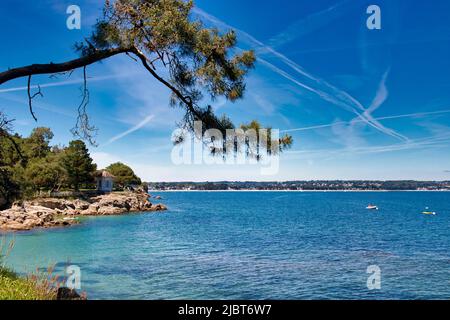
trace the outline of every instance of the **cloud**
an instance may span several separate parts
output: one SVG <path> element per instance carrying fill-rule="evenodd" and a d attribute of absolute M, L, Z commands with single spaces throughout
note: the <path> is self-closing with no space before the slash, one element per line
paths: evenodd
<path fill-rule="evenodd" d="M 84 82 L 84 78 L 78 78 L 76 79 L 72 79 L 41 84 L 39 85 L 33 85 L 29 87 L 32 89 L 44 88 L 51 87 L 56 87 L 72 85 L 76 84 L 80 84 Z M 115 75 L 99 76 L 91 77 L 87 78 L 87 82 L 94 82 L 114 79 L 127 76 L 131 74 L 113 74 Z M 4 93 L 20 91 L 25 91 L 29 88 L 26 86 L 21 86 L 19 87 L 15 87 L 3 89 L 0 89 L 0 93 Z"/>
<path fill-rule="evenodd" d="M 353 155 L 356 154 L 370 154 L 403 151 L 418 149 L 433 148 L 447 148 L 450 141 L 450 132 L 437 136 L 433 136 L 410 141 L 406 143 L 400 143 L 378 146 L 369 146 L 352 148 L 330 149 L 300 150 L 290 150 L 286 151 L 286 154 L 302 155 L 306 157 L 318 157 L 320 158 L 329 157 L 328 159 L 349 154 Z"/>
<path fill-rule="evenodd" d="M 351 9 L 352 7 L 347 4 L 353 1 L 346 0 L 318 12 L 313 13 L 301 19 L 296 21 L 283 31 L 269 40 L 269 45 L 274 48 L 284 45 L 321 28 L 339 19 Z"/>
<path fill-rule="evenodd" d="M 315 76 L 308 72 L 302 67 L 271 47 L 261 42 L 251 35 L 244 31 L 234 28 L 226 23 L 215 17 L 196 7 L 194 13 L 220 28 L 227 29 L 234 29 L 238 34 L 241 41 L 245 42 L 255 49 L 261 54 L 274 57 L 300 75 L 305 78 L 306 82 L 301 81 L 273 64 L 265 59 L 258 57 L 258 62 L 262 63 L 276 73 L 304 89 L 314 93 L 324 100 L 356 115 L 363 122 L 377 130 L 387 135 L 402 141 L 406 141 L 409 139 L 389 128 L 385 127 L 378 122 L 374 120 L 370 113 L 363 113 L 367 110 L 358 100 L 346 92 Z"/>
<path fill-rule="evenodd" d="M 272 114 L 275 109 L 275 106 L 269 101 L 261 95 L 256 93 L 251 93 L 251 96 L 254 100 L 257 105 L 267 114 Z"/>
<path fill-rule="evenodd" d="M 140 122 L 134 126 L 127 130 L 109 139 L 107 143 L 103 144 L 106 145 L 110 144 L 112 143 L 127 136 L 132 133 L 138 130 L 150 122 L 154 117 L 154 115 L 152 114 L 150 115 L 149 115 Z"/>
<path fill-rule="evenodd" d="M 114 102 L 117 107 L 115 110 L 115 118 L 125 124 L 134 125 L 142 119 L 148 116 L 149 113 L 156 115 L 151 123 L 151 127 L 166 130 L 171 126 L 175 126 L 176 122 L 183 116 L 183 108 L 173 108 L 169 107 L 169 103 L 171 91 L 133 61 L 125 56 L 121 56 L 113 61 L 104 63 L 111 73 L 120 74 L 124 74 L 128 73 L 128 75 L 117 79 L 116 84 L 121 93 L 120 95 L 116 96 Z"/>
<path fill-rule="evenodd" d="M 38 103 L 34 104 L 33 107 L 35 109 L 40 109 L 57 114 L 67 117 L 72 118 L 76 118 L 76 114 L 75 113 L 71 113 L 67 111 L 64 105 L 56 106 L 45 102 L 41 99 Z M 14 94 L 6 93 L 8 94 L 0 95 L 0 99 L 4 99 L 13 102 L 19 103 L 24 105 L 24 107 L 28 108 L 28 98 L 25 96 L 21 96 Z"/>
<path fill-rule="evenodd" d="M 96 163 L 98 168 L 105 168 L 109 166 L 111 164 L 117 162 L 123 162 L 121 158 L 117 156 L 110 153 L 102 152 L 92 152 L 90 155 L 93 160 L 94 163 Z"/>
<path fill-rule="evenodd" d="M 377 121 L 394 119 L 407 118 L 417 118 L 429 116 L 434 115 L 445 114 L 450 113 L 450 109 L 445 109 L 447 110 L 443 110 L 428 112 L 422 112 L 406 114 L 380 117 L 374 118 Z M 279 131 L 283 133 L 302 131 L 313 130 L 332 127 L 337 124 L 345 124 L 350 125 L 351 122 L 345 121 L 340 121 L 332 123 L 312 126 L 297 128 L 290 129 Z M 354 122 L 364 122 L 360 119 L 355 120 L 351 120 Z"/>
<path fill-rule="evenodd" d="M 390 68 L 388 68 L 383 75 L 378 87 L 378 89 L 374 99 L 369 107 L 365 112 L 366 114 L 370 114 L 374 112 L 377 109 L 387 100 L 388 96 L 389 93 L 387 88 L 386 85 L 387 78 L 390 72 Z"/>

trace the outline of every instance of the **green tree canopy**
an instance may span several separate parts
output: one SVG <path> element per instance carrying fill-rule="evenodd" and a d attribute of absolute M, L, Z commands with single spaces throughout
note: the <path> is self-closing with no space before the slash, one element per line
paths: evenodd
<path fill-rule="evenodd" d="M 93 174 L 96 170 L 96 166 L 93 161 L 84 142 L 80 140 L 75 140 L 70 142 L 68 147 L 67 147 L 62 155 L 62 165 L 66 171 L 67 175 L 68 182 L 77 192 L 81 184 L 86 183 L 91 183 L 93 180 Z"/>
<path fill-rule="evenodd" d="M 110 173 L 115 176 L 114 181 L 115 184 L 122 188 L 128 185 L 140 185 L 142 180 L 138 177 L 137 177 L 133 170 L 128 166 L 120 162 L 118 162 L 110 165 L 105 169 Z"/>
<path fill-rule="evenodd" d="M 72 132 L 85 140 L 92 141 L 92 136 L 96 131 L 95 127 L 89 124 L 86 108 L 89 98 L 86 71 L 87 66 L 119 54 L 126 54 L 145 69 L 149 75 L 171 90 L 170 104 L 182 108 L 185 113 L 179 124 L 185 129 L 193 131 L 195 121 L 203 121 L 203 130 L 218 129 L 226 137 L 226 130 L 234 127 L 231 120 L 225 115 L 217 116 L 204 98 L 205 96 L 214 99 L 222 96 L 233 102 L 243 97 L 245 89 L 244 79 L 257 60 L 253 51 L 236 50 L 237 39 L 234 30 L 223 33 L 214 28 L 206 28 L 201 21 L 192 18 L 191 11 L 194 5 L 193 1 L 177 0 L 120 0 L 112 1 L 106 0 L 104 8 L 104 15 L 97 23 L 90 38 L 76 44 L 76 48 L 81 54 L 80 58 L 60 63 L 34 64 L 0 72 L 0 84 L 18 78 L 27 77 L 29 89 L 32 75 L 42 74 L 67 73 L 82 67 L 84 76 L 83 97 L 78 109 L 79 115 L 76 125 Z M 292 139 L 280 139 L 280 151 L 292 141 Z M 33 97 L 28 89 L 29 106 L 33 117 L 32 104 Z"/>
<path fill-rule="evenodd" d="M 67 171 L 63 165 L 62 158 L 62 153 L 51 153 L 44 158 L 36 158 L 29 162 L 27 167 L 25 171 L 25 175 L 27 182 L 31 183 L 34 188 L 39 190 L 43 189 L 44 190 L 53 191 L 60 188 L 68 179 L 67 175 Z"/>
<path fill-rule="evenodd" d="M 0 111 L 0 210 L 10 205 L 14 199 L 20 196 L 21 192 L 20 180 L 18 174 L 21 170 L 21 168 L 25 163 L 20 147 L 21 139 L 19 135 L 13 135 L 12 130 L 12 124 L 13 120 L 7 118 L 5 114 Z"/>
<path fill-rule="evenodd" d="M 24 147 L 27 157 L 32 158 L 34 157 L 43 158 L 49 153 L 51 148 L 50 146 L 50 142 L 54 135 L 50 128 L 44 127 L 38 127 L 33 129 L 29 137 L 24 140 Z"/>

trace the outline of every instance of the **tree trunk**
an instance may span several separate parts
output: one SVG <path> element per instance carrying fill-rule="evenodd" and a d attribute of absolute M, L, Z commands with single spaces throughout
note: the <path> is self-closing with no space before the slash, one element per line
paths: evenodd
<path fill-rule="evenodd" d="M 0 85 L 8 81 L 18 78 L 41 74 L 51 74 L 70 71 L 79 68 L 83 67 L 113 56 L 119 54 L 130 52 L 133 50 L 129 48 L 114 48 L 112 49 L 98 50 L 92 54 L 66 62 L 60 63 L 36 64 L 10 69 L 0 73 Z"/>

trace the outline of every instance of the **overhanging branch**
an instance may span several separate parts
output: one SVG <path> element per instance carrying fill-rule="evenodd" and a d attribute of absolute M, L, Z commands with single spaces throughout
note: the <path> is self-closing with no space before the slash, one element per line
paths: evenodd
<path fill-rule="evenodd" d="M 35 64 L 11 69 L 0 73 L 0 85 L 8 81 L 19 78 L 42 74 L 52 74 L 70 71 L 76 69 L 87 66 L 96 62 L 100 61 L 118 54 L 132 52 L 130 48 L 115 48 L 111 49 L 99 50 L 93 53 L 83 57 L 66 62 L 61 63 Z"/>

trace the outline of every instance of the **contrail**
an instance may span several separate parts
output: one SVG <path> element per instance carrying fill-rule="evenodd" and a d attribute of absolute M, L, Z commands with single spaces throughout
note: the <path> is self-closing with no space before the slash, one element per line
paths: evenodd
<path fill-rule="evenodd" d="M 450 140 L 450 134 L 444 134 L 444 135 L 419 139 L 405 143 L 400 143 L 383 146 L 374 146 L 353 148 L 337 149 L 327 149 L 305 150 L 289 150 L 285 152 L 288 154 L 293 154 L 314 156 L 315 155 L 319 156 L 322 158 L 325 156 L 336 156 L 350 153 L 353 154 L 368 154 L 401 151 L 415 149 L 442 147 L 448 147 L 448 143 Z"/>
<path fill-rule="evenodd" d="M 426 117 L 424 116 L 443 114 L 450 113 L 450 108 L 445 110 L 436 111 L 430 112 L 422 112 L 406 114 L 389 116 L 379 117 L 373 119 L 378 121 L 383 120 L 403 118 L 418 117 Z M 340 121 L 327 124 L 318 125 L 305 127 L 289 129 L 280 131 L 280 133 L 284 133 L 300 131 L 304 131 L 324 128 L 331 127 L 336 124 L 340 124 L 349 125 L 352 121 L 357 122 L 364 122 L 360 119 L 349 121 Z"/>
<path fill-rule="evenodd" d="M 256 49 L 264 49 L 264 53 L 270 53 L 276 57 L 282 62 L 301 75 L 330 91 L 331 91 L 331 94 L 314 88 L 299 81 L 274 65 L 267 61 L 259 58 L 258 61 L 262 62 L 269 67 L 275 72 L 301 87 L 317 94 L 323 99 L 357 115 L 357 117 L 367 124 L 385 134 L 407 142 L 409 138 L 397 133 L 393 130 L 385 127 L 379 123 L 372 121 L 371 115 L 363 114 L 366 110 L 362 104 L 348 93 L 335 87 L 327 82 L 312 75 L 303 69 L 302 67 L 271 47 L 266 45 L 251 35 L 246 32 L 233 27 L 198 8 L 194 8 L 194 13 L 208 20 L 217 26 L 228 29 L 233 29 L 240 33 L 251 45 L 260 47 Z"/>
<path fill-rule="evenodd" d="M 352 7 L 347 4 L 354 1 L 346 0 L 331 6 L 321 11 L 316 12 L 309 15 L 294 22 L 283 31 L 269 40 L 269 45 L 273 48 L 281 46 L 321 28 L 334 21 L 339 19 L 350 10 L 355 7 Z"/>
<path fill-rule="evenodd" d="M 108 140 L 108 142 L 103 145 L 106 145 L 110 144 L 138 130 L 144 126 L 151 121 L 154 117 L 154 115 L 150 114 L 152 115 L 148 115 L 147 117 L 137 124 L 129 129 L 115 136 Z"/>

